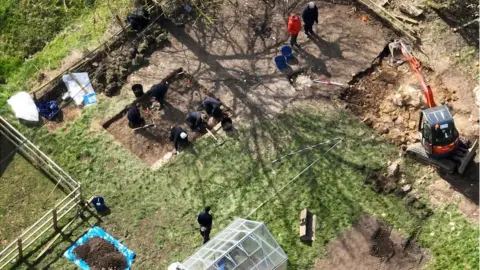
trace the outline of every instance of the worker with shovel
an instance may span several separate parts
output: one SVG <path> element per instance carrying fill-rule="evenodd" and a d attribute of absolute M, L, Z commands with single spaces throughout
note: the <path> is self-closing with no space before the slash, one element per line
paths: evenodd
<path fill-rule="evenodd" d="M 167 81 L 163 81 L 158 84 L 153 85 L 149 91 L 147 91 L 147 94 L 155 98 L 156 101 L 160 103 L 160 109 L 164 107 L 165 103 L 165 97 L 167 93 L 169 85 Z"/>
<path fill-rule="evenodd" d="M 200 234 L 203 236 L 204 240 L 203 244 L 207 243 L 209 241 L 209 237 L 211 230 L 213 219 L 212 215 L 209 212 L 211 208 L 209 207 L 211 206 L 207 206 L 198 216 L 197 220 L 200 225 Z"/>
<path fill-rule="evenodd" d="M 188 145 L 189 143 L 188 139 L 188 135 L 185 130 L 184 130 L 180 127 L 175 125 L 175 126 L 172 127 L 170 135 L 170 141 L 174 143 L 175 147 L 176 154 L 180 153 L 179 152 L 179 148 L 182 147 L 182 148 Z"/>
<path fill-rule="evenodd" d="M 186 121 L 187 125 L 194 131 L 203 131 L 205 128 L 205 120 L 207 119 L 207 115 L 206 114 L 202 112 L 197 111 L 195 112 L 191 112 L 187 114 Z"/>
<path fill-rule="evenodd" d="M 129 127 L 134 128 L 140 127 L 141 126 L 145 124 L 145 120 L 141 115 L 140 111 L 137 107 L 136 105 L 130 105 L 128 110 L 127 113 L 127 118 L 129 121 Z"/>

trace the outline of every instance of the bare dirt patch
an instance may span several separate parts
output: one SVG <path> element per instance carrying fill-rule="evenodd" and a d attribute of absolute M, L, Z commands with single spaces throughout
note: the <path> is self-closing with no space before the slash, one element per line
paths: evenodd
<path fill-rule="evenodd" d="M 150 109 L 151 100 L 146 95 L 133 103 L 139 104 L 142 116 L 145 120 L 145 124 L 154 124 L 154 127 L 134 131 L 128 126 L 127 109 L 123 110 L 103 125 L 112 135 L 126 147 L 147 164 L 152 165 L 161 160 L 167 160 L 171 158 L 174 147 L 170 140 L 170 132 L 173 125 L 178 125 L 185 129 L 189 136 L 189 140 L 193 141 L 204 134 L 195 131 L 191 131 L 185 123 L 186 115 L 190 112 L 197 111 L 201 111 L 201 103 L 209 94 L 207 89 L 199 84 L 191 75 L 184 73 L 175 76 L 169 87 L 166 98 L 167 102 L 165 108 L 158 110 L 158 108 Z"/>
<path fill-rule="evenodd" d="M 218 12 L 215 24 L 206 24 L 199 20 L 182 28 L 171 25 L 166 25 L 169 35 L 170 46 L 151 55 L 149 66 L 141 69 L 129 77 L 129 81 L 146 81 L 150 78 L 162 77 L 172 70 L 181 66 L 191 73 L 204 85 L 212 88 L 214 92 L 235 114 L 239 122 L 250 123 L 265 116 L 273 116 L 279 113 L 295 99 L 299 93 L 291 84 L 288 77 L 276 68 L 273 58 L 280 54 L 280 48 L 288 43 L 287 25 L 289 12 L 301 12 L 308 1 L 293 2 L 287 6 L 285 1 L 254 1 L 240 2 L 235 6 L 226 2 Z M 293 71 L 297 67 L 317 77 L 331 77 L 333 81 L 348 82 L 353 74 L 365 69 L 391 35 L 390 31 L 374 21 L 362 23 L 360 19 L 363 13 L 359 11 L 352 13 L 352 7 L 322 2 L 319 6 L 319 24 L 314 26 L 314 30 L 318 35 L 313 39 L 308 39 L 302 32 L 297 39 L 302 48 L 294 51 L 297 63 L 292 66 Z M 306 99 L 317 91 L 313 90 L 303 95 Z M 327 86 L 321 90 L 333 90 Z"/>
<path fill-rule="evenodd" d="M 352 229 L 348 231 L 338 239 L 331 243 L 328 249 L 327 257 L 316 261 L 315 269 L 357 269 L 361 270 L 382 269 L 420 269 L 428 257 L 427 253 L 416 244 L 410 241 L 403 239 L 400 233 L 387 224 L 377 219 L 373 216 L 363 216 Z"/>
<path fill-rule="evenodd" d="M 354 83 L 354 87 L 347 90 L 341 97 L 348 102 L 347 107 L 362 119 L 366 124 L 370 126 L 383 136 L 389 139 L 404 151 L 409 144 L 419 142 L 418 131 L 418 121 L 421 107 L 425 102 L 423 94 L 414 74 L 407 63 L 394 68 L 384 61 L 378 65 L 374 65 L 365 76 L 360 78 Z M 436 104 L 445 104 L 450 107 L 455 120 L 456 126 L 462 136 L 473 141 L 478 138 L 478 119 L 475 112 L 464 110 L 455 110 L 459 107 L 455 105 L 465 98 L 455 90 L 445 86 L 442 75 L 437 74 L 426 66 L 424 70 L 424 75 L 428 79 L 433 91 Z M 479 188 L 478 175 L 478 156 L 474 161 L 469 165 L 463 175 L 442 173 L 433 174 L 432 178 L 445 180 L 452 191 L 457 191 L 461 197 L 460 204 L 471 206 L 460 209 L 467 217 L 472 217 L 472 208 L 474 203 L 478 211 Z M 439 201 L 450 202 L 450 192 L 445 193 L 443 189 L 436 192 L 432 191 L 436 196 L 434 204 L 438 204 Z M 415 92 L 411 96 L 400 94 L 403 87 Z M 416 96 L 421 99 L 416 100 Z"/>
<path fill-rule="evenodd" d="M 423 93 L 418 83 L 414 74 L 406 63 L 398 67 L 392 67 L 384 61 L 378 66 L 374 66 L 372 72 L 355 83 L 353 88 L 348 89 L 342 96 L 349 103 L 348 108 L 358 115 L 362 117 L 366 123 L 398 145 L 403 145 L 418 141 L 417 124 L 422 104 L 425 104 Z M 448 105 L 453 101 L 457 100 L 456 92 L 443 86 L 439 77 L 436 77 L 431 70 L 425 67 L 424 76 L 433 78 L 430 83 L 432 87 L 437 104 L 444 103 Z M 408 96 L 395 96 L 401 92 L 401 87 L 407 87 L 415 93 Z M 418 98 L 416 101 L 405 100 L 411 98 Z M 462 130 L 463 127 L 457 125 L 458 130 Z"/>
<path fill-rule="evenodd" d="M 74 250 L 74 254 L 79 258 L 85 261 L 89 265 L 92 270 L 109 269 L 116 270 L 127 269 L 127 262 L 125 256 L 118 251 L 114 245 L 102 238 L 98 237 L 94 237 L 87 240 L 84 244 L 79 246 Z"/>
<path fill-rule="evenodd" d="M 79 116 L 81 115 L 82 109 L 78 107 L 73 104 L 69 104 L 69 105 L 62 109 L 61 112 L 61 121 L 48 121 L 45 125 L 50 132 L 53 132 L 67 123 L 73 121 Z"/>

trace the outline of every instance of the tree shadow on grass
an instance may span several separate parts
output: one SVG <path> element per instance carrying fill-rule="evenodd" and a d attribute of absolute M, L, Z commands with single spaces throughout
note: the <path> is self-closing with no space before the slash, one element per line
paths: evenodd
<path fill-rule="evenodd" d="M 16 154 L 17 149 L 16 148 L 6 137 L 0 134 L 0 162 L 1 160 L 0 167 L 0 177 L 2 176 L 7 169 L 9 165 L 13 160 Z"/>

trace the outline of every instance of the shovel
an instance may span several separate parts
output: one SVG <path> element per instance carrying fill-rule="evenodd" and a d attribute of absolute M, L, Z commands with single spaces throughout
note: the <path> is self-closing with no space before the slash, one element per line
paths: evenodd
<path fill-rule="evenodd" d="M 136 131 L 152 127 L 154 127 L 157 125 L 153 124 L 147 124 L 149 125 L 145 125 L 141 127 L 135 128 L 134 127 L 133 131 Z"/>
<path fill-rule="evenodd" d="M 351 87 L 352 86 L 348 85 L 342 83 L 330 81 L 328 80 L 314 79 L 313 82 L 318 83 L 330 85 L 339 86 L 347 87 Z"/>
<path fill-rule="evenodd" d="M 220 146 L 224 144 L 226 142 L 224 141 L 219 141 L 208 128 L 206 128 L 207 132 L 216 140 L 217 144 L 216 146 Z"/>

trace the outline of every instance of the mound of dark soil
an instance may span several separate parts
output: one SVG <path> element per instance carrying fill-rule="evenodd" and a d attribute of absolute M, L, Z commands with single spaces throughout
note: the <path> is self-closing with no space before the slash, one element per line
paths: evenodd
<path fill-rule="evenodd" d="M 374 233 L 372 237 L 372 243 L 373 243 L 372 247 L 371 252 L 370 252 L 372 256 L 388 259 L 392 257 L 395 253 L 395 249 L 393 245 L 393 243 L 390 238 L 390 232 L 386 228 L 380 227 L 374 232 Z"/>
<path fill-rule="evenodd" d="M 87 240 L 84 244 L 79 246 L 74 250 L 74 254 L 79 258 L 85 261 L 89 267 L 93 270 L 107 269 L 112 270 L 122 270 L 127 268 L 127 262 L 125 256 L 118 251 L 115 246 L 110 243 L 104 239 L 99 237 L 94 237 Z"/>

